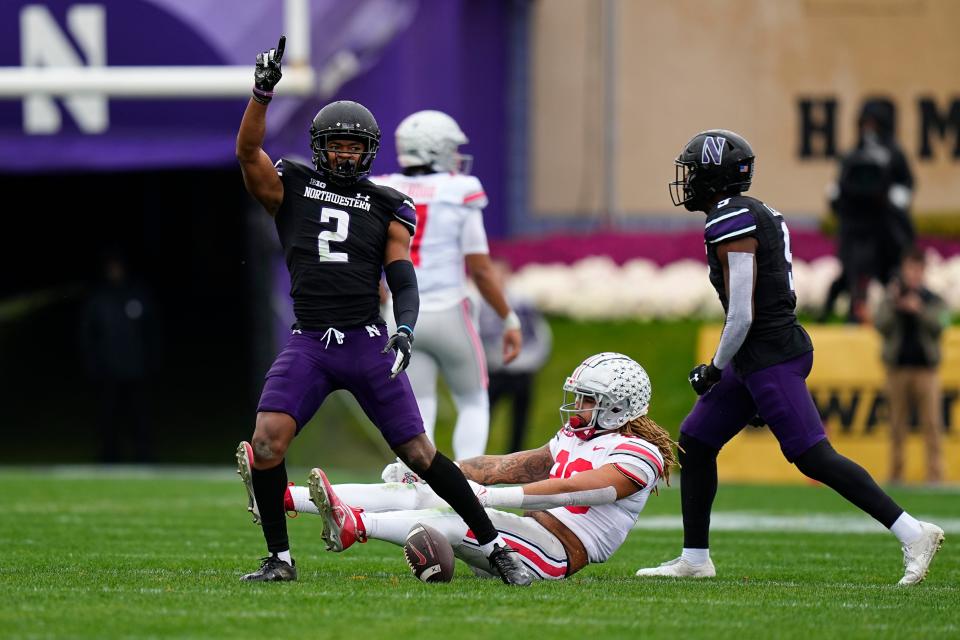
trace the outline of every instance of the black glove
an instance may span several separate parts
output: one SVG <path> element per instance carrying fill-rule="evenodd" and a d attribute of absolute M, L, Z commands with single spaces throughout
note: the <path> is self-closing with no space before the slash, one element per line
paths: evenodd
<path fill-rule="evenodd" d="M 396 351 L 396 358 L 391 370 L 390 380 L 394 379 L 407 368 L 410 362 L 412 354 L 412 348 L 414 340 L 412 333 L 408 333 L 405 329 L 401 328 L 394 334 L 389 339 L 382 353 L 387 353 L 392 349 Z"/>
<path fill-rule="evenodd" d="M 720 381 L 722 371 L 711 364 L 700 364 L 691 371 L 687 379 L 695 392 L 700 396 L 704 395 L 713 385 Z"/>
<path fill-rule="evenodd" d="M 282 77 L 281 62 L 285 46 L 285 36 L 281 36 L 276 49 L 272 49 L 258 54 L 255 71 L 255 81 L 253 91 L 253 98 L 263 104 L 269 103 L 273 96 L 273 89 Z"/>

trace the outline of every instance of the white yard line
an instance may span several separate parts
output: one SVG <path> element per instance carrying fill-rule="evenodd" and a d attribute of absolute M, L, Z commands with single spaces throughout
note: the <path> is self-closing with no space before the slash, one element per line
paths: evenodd
<path fill-rule="evenodd" d="M 826 533 L 887 533 L 887 529 L 867 516 L 819 514 L 789 515 L 754 512 L 713 512 L 711 516 L 711 531 L 768 531 Z M 672 516 L 644 516 L 642 513 L 634 528 L 644 530 L 682 530 L 682 521 L 680 515 Z M 960 518 L 918 515 L 918 519 L 935 523 L 948 533 L 960 533 Z"/>

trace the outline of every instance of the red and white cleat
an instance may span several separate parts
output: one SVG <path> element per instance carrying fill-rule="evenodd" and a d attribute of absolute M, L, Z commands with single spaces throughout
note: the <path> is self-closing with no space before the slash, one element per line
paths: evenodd
<path fill-rule="evenodd" d="M 324 523 L 322 537 L 327 542 L 327 550 L 338 552 L 344 551 L 356 542 L 366 543 L 366 534 L 360 514 L 363 510 L 349 506 L 342 502 L 336 494 L 323 471 L 315 467 L 309 474 L 308 483 L 310 498 L 319 511 Z"/>

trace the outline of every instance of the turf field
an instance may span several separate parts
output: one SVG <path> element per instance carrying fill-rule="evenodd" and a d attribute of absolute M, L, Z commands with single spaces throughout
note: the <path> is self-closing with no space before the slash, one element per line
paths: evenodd
<path fill-rule="evenodd" d="M 634 569 L 673 557 L 680 546 L 678 489 L 667 489 L 651 499 L 643 519 L 646 528 L 635 530 L 617 556 L 564 582 L 541 583 L 523 591 L 473 577 L 461 563 L 450 585 L 421 585 L 408 573 L 399 548 L 375 541 L 338 555 L 323 551 L 319 519 L 305 514 L 289 524 L 300 575 L 298 583 L 255 585 L 239 583 L 239 574 L 254 569 L 263 546 L 260 532 L 246 514 L 244 493 L 232 469 L 113 470 L 108 472 L 83 467 L 0 471 L 0 538 L 4 551 L 0 567 L 0 638 L 194 637 L 199 638 L 551 638 L 748 638 L 879 637 L 960 638 L 960 496 L 960 490 L 895 490 L 893 495 L 916 515 L 938 520 L 947 531 L 947 541 L 925 583 L 913 589 L 896 588 L 902 561 L 897 543 L 831 492 L 817 487 L 721 487 L 716 506 L 713 552 L 720 578 L 699 583 L 634 579 Z M 333 480 L 359 480 L 333 471 Z M 305 470 L 295 470 L 290 478 L 305 478 Z"/>

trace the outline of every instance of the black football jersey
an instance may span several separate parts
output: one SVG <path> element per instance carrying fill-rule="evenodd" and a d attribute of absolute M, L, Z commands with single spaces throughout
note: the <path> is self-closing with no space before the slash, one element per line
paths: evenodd
<path fill-rule="evenodd" d="M 794 358 L 813 349 L 809 336 L 799 323 L 795 314 L 796 300 L 793 280 L 789 230 L 781 214 L 757 199 L 743 196 L 737 196 L 721 201 L 707 215 L 704 234 L 711 283 L 717 292 L 725 312 L 729 310 L 722 267 L 717 254 L 717 247 L 725 242 L 745 237 L 755 237 L 758 243 L 756 258 L 756 280 L 754 292 L 754 317 L 749 333 L 733 360 L 735 370 L 742 375 Z"/>
<path fill-rule="evenodd" d="M 305 329 L 341 328 L 380 322 L 379 305 L 379 288 L 389 224 L 393 221 L 401 222 L 413 237 L 416 225 L 415 206 L 407 196 L 391 188 L 375 184 L 366 179 L 347 185 L 337 184 L 312 168 L 288 159 L 281 159 L 276 166 L 284 186 L 283 201 L 275 217 L 275 222 L 291 279 L 291 293 L 297 320 Z"/>

